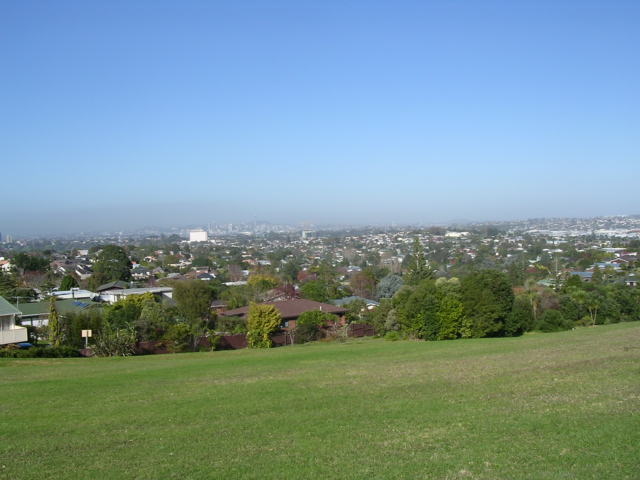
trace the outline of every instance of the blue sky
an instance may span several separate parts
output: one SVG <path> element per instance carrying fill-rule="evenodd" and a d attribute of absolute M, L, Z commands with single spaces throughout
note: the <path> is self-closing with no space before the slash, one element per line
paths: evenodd
<path fill-rule="evenodd" d="M 0 222 L 1 232 L 28 233 L 250 220 L 337 223 L 440 222 L 456 219 L 493 220 L 548 216 L 588 216 L 640 212 L 637 187 L 640 170 L 640 1 L 621 1 L 387 1 L 227 1 L 26 1 L 0 3 L 0 155 L 1 161 Z"/>

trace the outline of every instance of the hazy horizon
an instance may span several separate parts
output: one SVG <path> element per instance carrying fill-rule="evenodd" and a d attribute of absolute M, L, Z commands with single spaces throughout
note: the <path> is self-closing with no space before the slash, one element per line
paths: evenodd
<path fill-rule="evenodd" d="M 640 3 L 631 1 L 441 2 L 329 2 L 305 5 L 294 1 L 209 3 L 141 0 L 137 2 L 6 2 L 0 6 L 0 49 L 5 74 L 0 77 L 0 146 L 3 184 L 0 194 L 0 233 L 18 235 L 127 230 L 153 225 L 162 227 L 263 220 L 275 223 L 366 224 L 450 223 L 455 220 L 496 221 L 548 217 L 590 217 L 640 212 L 637 194 L 640 84 Z"/>

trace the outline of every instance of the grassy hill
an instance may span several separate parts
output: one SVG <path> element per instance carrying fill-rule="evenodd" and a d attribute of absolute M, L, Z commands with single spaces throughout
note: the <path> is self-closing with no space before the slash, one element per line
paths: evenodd
<path fill-rule="evenodd" d="M 530 334 L 520 338 L 429 342 L 360 340 L 345 344 L 318 344 L 259 351 L 238 351 L 105 359 L 0 359 L 0 479 L 97 478 L 113 479 L 222 478 L 289 479 L 310 478 L 459 479 L 640 479 L 640 324 L 621 324 L 553 334 Z"/>

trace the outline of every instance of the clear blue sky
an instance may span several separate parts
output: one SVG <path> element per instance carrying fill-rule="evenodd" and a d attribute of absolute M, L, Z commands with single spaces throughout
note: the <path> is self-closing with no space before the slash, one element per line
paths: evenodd
<path fill-rule="evenodd" d="M 504 219 L 546 216 L 586 216 L 640 212 L 638 181 L 640 170 L 640 1 L 351 1 L 51 1 L 7 0 L 0 4 L 0 149 L 2 186 L 0 190 L 0 232 L 22 233 L 247 220 L 334 222 L 434 222 L 455 219 Z"/>

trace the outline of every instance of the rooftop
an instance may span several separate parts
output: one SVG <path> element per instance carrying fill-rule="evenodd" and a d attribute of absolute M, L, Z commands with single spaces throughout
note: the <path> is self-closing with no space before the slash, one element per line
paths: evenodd
<path fill-rule="evenodd" d="M 289 300 L 274 302 L 268 302 L 263 304 L 275 306 L 280 312 L 283 319 L 291 319 L 299 317 L 303 313 L 309 311 L 318 310 L 339 315 L 346 313 L 347 310 L 341 307 L 329 304 L 306 299 L 293 299 Z M 222 315 L 229 316 L 246 316 L 248 312 L 249 306 L 239 308 L 225 311 Z"/>
<path fill-rule="evenodd" d="M 19 315 L 21 312 L 17 309 L 11 304 L 3 297 L 0 296 L 0 316 L 13 315 Z"/>

